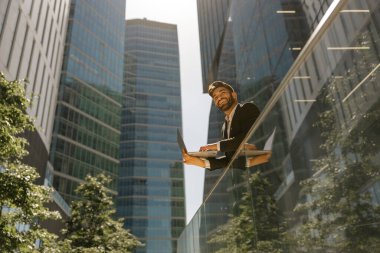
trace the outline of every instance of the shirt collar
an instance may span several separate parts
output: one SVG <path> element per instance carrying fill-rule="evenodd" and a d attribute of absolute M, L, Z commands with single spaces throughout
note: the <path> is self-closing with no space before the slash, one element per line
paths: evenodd
<path fill-rule="evenodd" d="M 231 112 L 228 116 L 225 116 L 225 120 L 231 122 L 235 113 L 236 109 L 238 104 L 237 103 Z"/>

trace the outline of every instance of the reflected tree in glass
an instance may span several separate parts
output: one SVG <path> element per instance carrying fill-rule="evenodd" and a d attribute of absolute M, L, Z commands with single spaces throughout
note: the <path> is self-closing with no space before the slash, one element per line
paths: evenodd
<path fill-rule="evenodd" d="M 311 177 L 301 182 L 303 201 L 295 207 L 295 212 L 298 222 L 287 234 L 289 245 L 291 252 L 340 252 L 349 253 L 380 252 L 380 207 L 373 199 L 368 189 L 375 181 L 379 180 L 380 172 L 378 161 L 376 162 L 375 155 L 379 153 L 379 143 L 375 143 L 380 131 L 380 102 L 376 95 L 365 104 L 352 106 L 336 98 L 342 93 L 342 84 L 333 79 L 323 90 L 319 106 L 322 110 L 317 121 L 314 126 L 319 128 L 321 132 L 322 143 L 321 148 L 324 154 L 315 161 L 315 171 Z M 350 115 L 350 119 L 343 119 L 342 113 Z"/>
<path fill-rule="evenodd" d="M 278 217 L 278 210 L 273 196 L 269 191 L 271 184 L 267 178 L 263 177 L 259 171 L 252 174 L 248 181 L 248 190 L 243 193 L 237 210 L 231 215 L 228 222 L 216 228 L 213 233 L 208 243 L 213 245 L 218 248 L 217 253 L 230 253 L 234 252 L 239 253 L 280 253 L 284 252 L 282 248 L 281 237 L 281 228 Z"/>

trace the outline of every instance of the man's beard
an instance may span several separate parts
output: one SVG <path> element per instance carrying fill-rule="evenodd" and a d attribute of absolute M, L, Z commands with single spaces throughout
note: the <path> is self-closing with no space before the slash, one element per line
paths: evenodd
<path fill-rule="evenodd" d="M 221 106 L 217 106 L 219 109 L 220 110 L 224 112 L 229 110 L 233 105 L 235 101 L 234 97 L 232 96 L 230 96 L 227 101 L 227 103 L 226 103 Z"/>

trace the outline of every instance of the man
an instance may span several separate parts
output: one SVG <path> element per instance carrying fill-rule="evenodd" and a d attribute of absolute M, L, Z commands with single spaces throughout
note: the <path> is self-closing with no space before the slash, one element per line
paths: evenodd
<path fill-rule="evenodd" d="M 183 152 L 183 162 L 190 165 L 194 165 L 212 170 L 223 168 L 227 166 L 231 159 L 250 129 L 260 113 L 259 109 L 252 103 L 239 104 L 237 98 L 237 94 L 229 84 L 221 81 L 215 81 L 209 85 L 208 92 L 212 98 L 215 106 L 225 114 L 225 122 L 222 128 L 223 139 L 219 142 L 210 144 L 200 147 L 200 151 L 220 151 L 225 153 L 225 157 L 203 159 L 189 155 Z M 254 157 L 247 160 L 240 158 L 237 166 L 242 167 L 248 167 L 267 162 L 269 159 L 271 154 L 267 154 Z M 257 149 L 254 145 L 250 144 L 246 144 L 245 149 Z"/>

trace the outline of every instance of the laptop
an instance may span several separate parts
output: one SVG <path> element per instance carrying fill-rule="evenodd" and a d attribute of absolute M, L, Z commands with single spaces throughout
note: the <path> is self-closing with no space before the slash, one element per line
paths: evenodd
<path fill-rule="evenodd" d="M 186 147 L 182 136 L 178 128 L 177 130 L 177 141 L 182 152 L 183 149 L 185 151 L 184 152 L 192 156 L 198 157 L 201 158 L 205 158 L 216 157 L 218 153 L 217 151 L 204 151 L 192 152 L 188 152 Z M 273 142 L 276 129 L 277 128 L 275 128 L 272 133 L 267 140 L 264 146 L 264 150 L 241 150 L 239 156 L 249 156 L 247 157 L 266 154 L 272 151 Z"/>
<path fill-rule="evenodd" d="M 188 152 L 186 147 L 182 136 L 178 128 L 177 130 L 177 141 L 181 151 L 184 150 L 184 152 L 190 155 L 191 156 L 193 156 L 201 158 L 205 158 L 216 157 L 217 153 L 217 151 L 204 151 L 192 152 Z"/>

